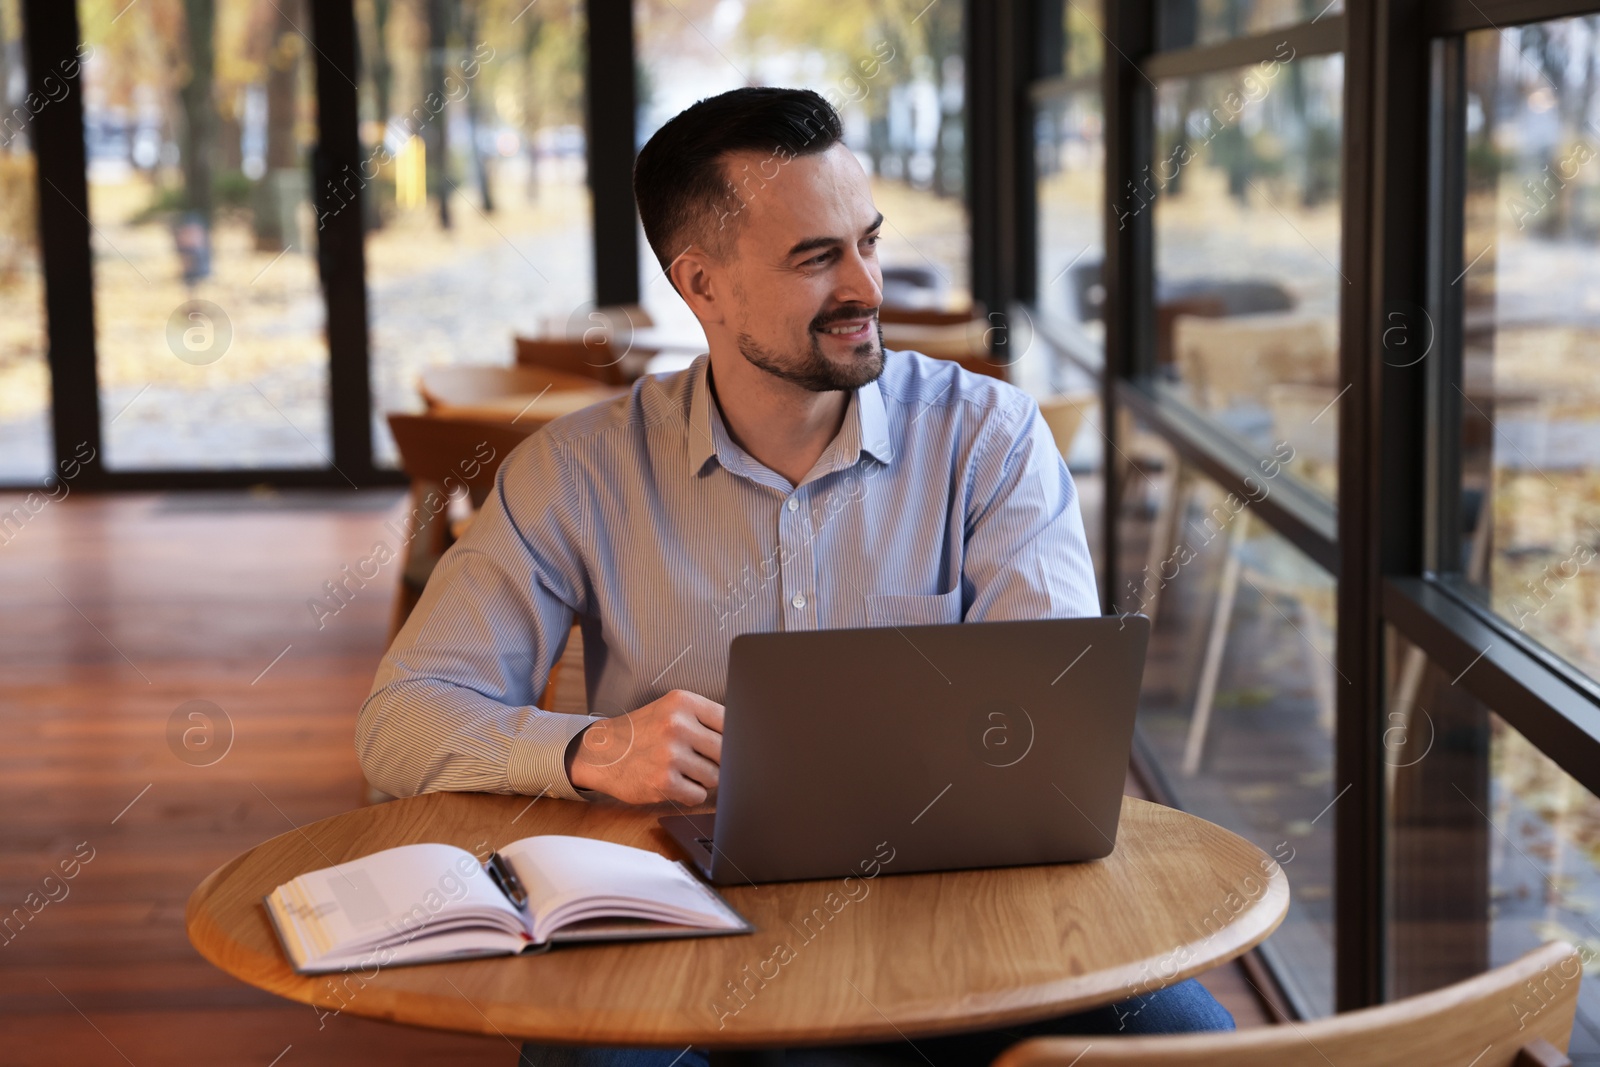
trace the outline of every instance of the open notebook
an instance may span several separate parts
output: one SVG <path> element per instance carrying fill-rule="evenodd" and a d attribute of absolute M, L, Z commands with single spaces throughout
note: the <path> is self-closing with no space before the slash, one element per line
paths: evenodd
<path fill-rule="evenodd" d="M 313 973 L 541 950 L 556 942 L 702 936 L 750 932 L 753 928 L 718 895 L 679 864 L 651 851 L 583 837 L 543 835 L 518 840 L 493 855 L 487 868 L 466 850 L 443 844 L 415 844 L 394 848 L 294 878 L 265 897 L 267 909 L 296 972 Z"/>

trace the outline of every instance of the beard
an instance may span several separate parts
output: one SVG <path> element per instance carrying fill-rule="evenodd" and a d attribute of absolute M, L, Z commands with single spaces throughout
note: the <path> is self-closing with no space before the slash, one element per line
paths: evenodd
<path fill-rule="evenodd" d="M 883 372 L 884 360 L 881 323 L 874 318 L 876 337 L 856 345 L 851 351 L 849 362 L 842 366 L 834 364 L 824 355 L 817 330 L 834 322 L 862 317 L 862 310 L 845 308 L 814 320 L 808 331 L 809 346 L 796 355 L 786 358 L 744 332 L 737 335 L 737 342 L 740 352 L 748 362 L 774 376 L 812 392 L 853 391 L 878 379 Z"/>

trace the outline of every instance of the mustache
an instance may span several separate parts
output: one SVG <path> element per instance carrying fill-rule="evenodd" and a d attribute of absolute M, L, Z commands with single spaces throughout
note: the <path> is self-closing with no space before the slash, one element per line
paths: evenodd
<path fill-rule="evenodd" d="M 832 311 L 820 314 L 812 321 L 810 328 L 814 330 L 828 327 L 836 323 L 854 319 L 869 318 L 876 319 L 879 308 L 862 305 L 846 305 Z"/>

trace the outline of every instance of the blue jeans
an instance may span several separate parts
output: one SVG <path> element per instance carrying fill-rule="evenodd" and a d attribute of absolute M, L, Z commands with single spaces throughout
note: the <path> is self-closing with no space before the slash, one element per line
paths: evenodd
<path fill-rule="evenodd" d="M 887 1067 L 931 1062 L 938 1067 L 966 1067 L 989 1063 L 1008 1047 L 1030 1037 L 1067 1034 L 1146 1035 L 1235 1029 L 1234 1019 L 1199 982 L 1192 979 L 1126 1001 L 1077 1014 L 1004 1029 L 883 1044 L 789 1050 L 784 1067 Z M 524 1067 L 708 1067 L 706 1049 L 569 1048 L 528 1044 L 523 1046 L 520 1064 Z"/>

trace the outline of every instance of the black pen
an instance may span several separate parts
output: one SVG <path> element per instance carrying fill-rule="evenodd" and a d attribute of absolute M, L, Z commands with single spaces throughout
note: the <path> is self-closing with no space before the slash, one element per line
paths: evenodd
<path fill-rule="evenodd" d="M 525 907 L 528 900 L 527 894 L 510 865 L 495 851 L 488 859 L 486 869 L 491 878 L 506 896 L 519 908 Z"/>

